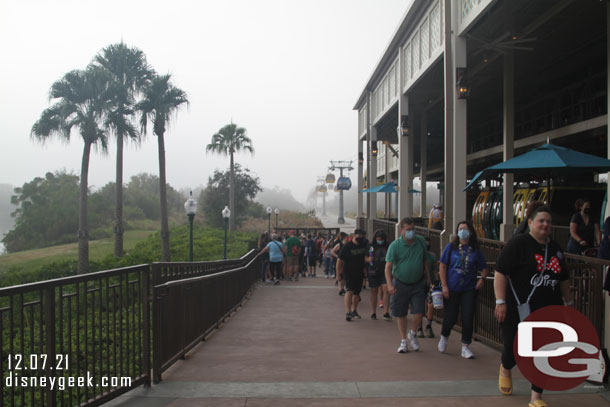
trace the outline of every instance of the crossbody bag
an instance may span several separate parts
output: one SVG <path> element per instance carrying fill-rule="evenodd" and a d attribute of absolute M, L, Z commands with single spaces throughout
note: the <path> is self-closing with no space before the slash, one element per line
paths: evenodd
<path fill-rule="evenodd" d="M 519 312 L 520 321 L 524 321 L 531 312 L 529 303 L 537 287 L 535 283 L 525 303 L 520 303 L 516 292 L 512 283 L 511 279 L 509 277 L 509 283 L 517 303 L 518 312 Z M 542 281 L 542 277 L 545 271 L 547 266 L 548 254 L 548 242 L 545 246 L 545 254 L 543 267 L 541 271 L 539 276 L 539 280 Z"/>

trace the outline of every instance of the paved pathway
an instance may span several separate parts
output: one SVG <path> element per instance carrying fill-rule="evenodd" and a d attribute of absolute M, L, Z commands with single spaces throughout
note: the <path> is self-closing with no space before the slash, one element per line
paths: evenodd
<path fill-rule="evenodd" d="M 478 342 L 471 346 L 477 358 L 468 361 L 460 357 L 459 334 L 451 334 L 447 354 L 438 354 L 437 339 L 420 339 L 421 351 L 404 354 L 396 354 L 399 338 L 395 322 L 370 319 L 369 290 L 363 292 L 364 303 L 359 310 L 364 319 L 350 322 L 344 320 L 343 303 L 332 281 L 319 277 L 302 279 L 298 282 L 282 282 L 280 286 L 257 285 L 246 303 L 209 338 L 166 372 L 161 383 L 150 388 L 139 388 L 111 402 L 107 406 L 183 407 L 190 406 L 276 406 L 280 407 L 315 406 L 319 407 L 350 406 L 447 406 L 528 406 L 529 385 L 515 369 L 515 395 L 502 397 L 497 389 L 498 352 Z M 553 407 L 589 407 L 610 406 L 610 396 L 604 390 L 583 384 L 572 393 L 546 394 L 544 399 Z M 434 332 L 438 335 L 440 326 L 433 324 Z"/>
<path fill-rule="evenodd" d="M 327 212 L 327 216 L 322 216 L 322 212 L 319 210 L 315 213 L 318 218 L 326 228 L 335 228 L 339 227 L 343 231 L 347 233 L 353 233 L 356 227 L 356 220 L 348 217 L 344 217 L 345 224 L 338 224 L 338 214 Z"/>

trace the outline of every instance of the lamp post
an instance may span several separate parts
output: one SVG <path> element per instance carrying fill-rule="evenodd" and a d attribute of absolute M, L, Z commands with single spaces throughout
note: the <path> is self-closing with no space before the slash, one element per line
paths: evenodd
<path fill-rule="evenodd" d="M 266 209 L 266 211 L 268 215 L 268 233 L 270 236 L 270 221 L 272 210 L 272 209 L 269 205 Z"/>
<path fill-rule="evenodd" d="M 225 207 L 222 211 L 222 216 L 224 219 L 224 250 L 223 259 L 227 259 L 227 227 L 228 221 L 230 217 L 231 212 L 229 208 L 226 205 Z"/>
<path fill-rule="evenodd" d="M 193 260 L 193 220 L 197 210 L 197 202 L 193 199 L 191 190 L 190 196 L 187 200 L 184 205 L 185 211 L 188 217 L 189 221 L 189 261 L 192 262 Z"/>
<path fill-rule="evenodd" d="M 278 224 L 278 216 L 280 211 L 279 208 L 275 208 L 274 212 L 275 214 L 275 226 L 276 232 L 277 234 Z"/>

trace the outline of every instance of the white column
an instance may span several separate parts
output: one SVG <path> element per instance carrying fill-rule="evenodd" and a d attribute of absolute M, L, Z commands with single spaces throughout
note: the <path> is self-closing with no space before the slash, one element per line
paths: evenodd
<path fill-rule="evenodd" d="M 398 220 L 405 217 L 409 217 L 413 215 L 413 207 L 412 194 L 409 194 L 409 189 L 412 189 L 413 175 L 413 139 L 414 135 L 411 131 L 408 136 L 399 135 L 399 170 L 398 174 L 399 196 Z M 408 100 L 408 96 L 402 95 L 399 100 L 399 124 L 400 122 L 400 117 L 409 113 Z M 410 117 L 409 119 L 411 130 L 413 127 L 413 117 Z"/>
<path fill-rule="evenodd" d="M 444 102 L 445 106 L 444 129 L 444 171 L 443 202 L 442 202 L 444 217 L 444 230 L 441 234 L 441 248 L 445 246 L 450 240 L 454 220 L 453 211 L 453 179 L 452 175 L 453 167 L 453 143 L 454 139 L 453 134 L 455 74 L 455 67 L 452 55 L 453 34 L 452 33 L 452 0 L 444 0 L 444 74 Z"/>
<path fill-rule="evenodd" d="M 361 139 L 359 134 L 358 137 L 358 153 L 357 174 L 357 186 L 358 190 L 357 199 L 357 217 L 359 218 L 363 216 L 363 193 L 361 192 L 363 189 L 363 162 L 360 162 L 361 155 L 364 159 L 363 152 L 363 143 Z"/>
<path fill-rule="evenodd" d="M 606 2 L 606 60 L 607 64 L 610 64 L 610 3 Z M 600 338 L 606 349 L 610 348 L 610 318 L 605 317 L 604 320 L 604 329 L 603 333 L 604 339 Z M 610 72 L 607 72 L 606 85 L 606 107 L 610 106 Z M 610 301 L 606 295 L 604 295 L 604 307 L 605 315 L 610 315 Z M 610 216 L 610 198 L 606 204 L 606 217 Z M 606 140 L 610 141 L 610 130 L 610 126 L 606 126 Z M 608 144 L 608 157 L 610 160 L 610 142 Z M 608 174 L 608 185 L 610 185 L 610 171 Z M 604 218 L 600 222 L 600 226 L 603 226 Z M 606 109 L 610 110 L 610 108 Z M 608 110 L 606 114 L 608 114 Z"/>
<path fill-rule="evenodd" d="M 373 220 L 377 218 L 377 198 L 375 193 L 368 193 L 369 210 L 369 214 L 367 226 L 367 235 L 371 237 L 374 230 Z M 368 175 L 369 184 L 369 188 L 377 186 L 377 156 L 373 157 L 371 154 L 370 165 Z M 370 135 L 371 143 L 377 140 L 377 130 L 375 126 L 371 126 L 370 130 Z M 371 149 L 371 145 L 369 145 L 369 152 Z M 379 144 L 377 147 L 379 148 Z"/>
<path fill-rule="evenodd" d="M 420 180 L 421 184 L 420 207 L 420 217 L 426 217 L 427 215 L 426 205 L 427 195 L 426 186 L 427 178 L 426 174 L 427 170 L 427 152 L 428 134 L 427 115 L 425 111 L 421 116 L 420 137 Z"/>
<path fill-rule="evenodd" d="M 453 120 L 453 173 L 452 190 L 453 200 L 453 221 L 451 224 L 451 231 L 455 231 L 458 222 L 466 220 L 466 192 L 462 190 L 466 184 L 467 170 L 467 99 L 457 99 L 456 74 L 456 68 L 466 68 L 466 38 L 457 36 L 453 33 L 452 37 L 453 49 L 453 73 L 454 79 L 452 88 L 454 101 Z M 457 16 L 457 2 L 454 1 L 455 8 L 453 13 L 454 33 L 458 25 Z"/>
<path fill-rule="evenodd" d="M 508 52 L 504 54 L 503 115 L 503 142 L 504 146 L 503 153 L 503 160 L 505 161 L 514 157 L 514 56 L 512 52 Z M 500 239 L 506 242 L 511 238 L 515 227 L 514 223 L 513 202 L 514 189 L 513 184 L 514 178 L 513 174 L 504 173 L 503 192 L 503 222 L 500 228 Z"/>
<path fill-rule="evenodd" d="M 391 152 L 387 145 L 383 144 L 384 152 L 384 160 L 385 166 L 384 183 L 390 182 L 389 177 L 389 172 L 390 158 Z M 391 217 L 391 202 L 389 193 L 385 193 L 385 217 L 386 219 Z"/>

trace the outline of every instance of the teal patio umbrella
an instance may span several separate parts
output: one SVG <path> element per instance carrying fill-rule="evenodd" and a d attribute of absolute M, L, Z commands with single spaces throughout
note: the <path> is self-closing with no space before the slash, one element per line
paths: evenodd
<path fill-rule="evenodd" d="M 397 193 L 398 191 L 397 184 L 394 182 L 387 182 L 389 183 L 382 184 L 375 187 L 362 190 L 361 192 L 378 193 Z M 414 189 L 409 189 L 408 193 L 421 193 L 421 191 Z"/>
<path fill-rule="evenodd" d="M 538 177 L 544 176 L 547 181 L 547 194 L 549 193 L 550 183 L 550 176 L 557 175 L 577 173 L 597 172 L 597 173 L 610 171 L 610 160 L 596 156 L 583 153 L 563 147 L 551 144 L 545 144 L 526 153 L 513 158 L 501 163 L 491 166 L 481 171 L 477 172 L 470 182 L 464 189 L 464 191 L 470 188 L 479 181 L 504 173 L 525 174 L 532 174 Z"/>

